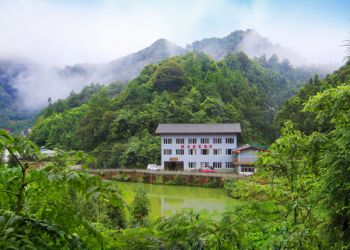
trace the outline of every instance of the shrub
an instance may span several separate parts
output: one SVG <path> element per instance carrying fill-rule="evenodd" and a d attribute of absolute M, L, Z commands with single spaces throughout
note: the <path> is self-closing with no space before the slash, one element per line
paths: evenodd
<path fill-rule="evenodd" d="M 145 190 L 141 189 L 138 189 L 135 197 L 133 202 L 131 206 L 131 214 L 133 218 L 132 224 L 139 226 L 145 226 L 147 223 L 147 219 L 149 212 L 149 203 L 150 203 L 146 194 Z"/>

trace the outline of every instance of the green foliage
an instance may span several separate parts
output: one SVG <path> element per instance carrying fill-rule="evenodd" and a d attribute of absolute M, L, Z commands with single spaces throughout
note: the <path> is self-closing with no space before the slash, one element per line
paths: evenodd
<path fill-rule="evenodd" d="M 350 232 L 349 227 L 350 220 L 349 205 L 349 164 L 350 135 L 349 128 L 350 121 L 349 117 L 350 103 L 349 87 L 350 83 L 350 62 L 348 61 L 345 65 L 324 80 L 320 80 L 317 78 L 312 79 L 301 89 L 297 95 L 288 101 L 277 115 L 275 121 L 280 124 L 288 119 L 292 120 L 294 126 L 308 135 L 307 140 L 306 147 L 299 147 L 302 151 L 303 156 L 307 159 L 312 178 L 320 183 L 317 186 L 310 189 L 316 200 L 325 207 L 324 213 L 327 214 L 329 221 L 325 220 L 324 234 L 329 242 L 334 242 L 334 248 L 349 247 Z"/>
<path fill-rule="evenodd" d="M 224 186 L 230 196 L 248 201 L 245 205 L 233 211 L 225 213 L 220 221 L 203 218 L 191 212 L 186 212 L 167 218 L 160 218 L 152 224 L 147 224 L 146 220 L 149 210 L 149 202 L 144 192 L 139 191 L 130 210 L 133 219 L 130 224 L 126 216 L 128 207 L 123 200 L 122 191 L 112 182 L 90 175 L 84 169 L 93 161 L 82 152 L 66 152 L 58 150 L 56 160 L 37 170 L 33 161 L 43 162 L 37 146 L 27 139 L 14 137 L 0 130 L 0 149 L 8 149 L 14 160 L 0 166 L 0 248 L 10 248 L 117 249 L 348 249 L 350 240 L 350 191 L 349 187 L 350 113 L 349 63 L 322 81 L 315 78 L 293 98 L 281 113 L 290 111 L 292 122 L 285 122 L 286 116 L 278 122 L 284 123 L 281 135 L 257 161 L 258 175 L 250 179 L 227 181 Z M 275 57 L 261 62 L 249 61 L 242 55 L 231 55 L 222 62 L 217 63 L 200 54 L 190 54 L 183 57 L 169 59 L 179 64 L 188 82 L 178 87 L 178 92 L 166 91 L 154 91 L 153 79 L 158 66 L 149 67 L 116 97 L 111 100 L 105 90 L 97 91 L 89 101 L 81 106 L 40 118 L 44 126 L 35 128 L 33 137 L 46 143 L 50 137 L 54 146 L 57 140 L 68 148 L 70 142 L 62 139 L 68 132 L 68 126 L 59 131 L 59 125 L 68 117 L 67 123 L 77 126 L 71 132 L 85 150 L 91 150 L 106 167 L 114 165 L 121 167 L 133 164 L 138 167 L 158 160 L 159 139 L 151 134 L 159 122 L 170 122 L 197 121 L 206 122 L 231 121 L 232 116 L 258 129 L 247 128 L 247 138 L 259 138 L 262 131 L 268 132 L 269 128 L 261 115 L 271 114 L 265 110 L 273 104 L 267 102 L 264 96 L 255 96 L 266 87 L 263 80 L 266 72 L 273 73 L 279 67 L 290 70 L 288 63 L 277 64 Z M 77 171 L 69 166 L 83 164 L 82 171 Z M 80 114 L 79 119 L 73 116 L 74 111 Z M 246 98 L 255 105 L 247 106 Z M 265 71 L 265 67 L 272 68 L 274 71 Z M 313 123 L 306 123 L 307 118 Z"/>
<path fill-rule="evenodd" d="M 182 185 L 184 182 L 184 180 L 182 176 L 178 175 L 176 175 L 174 179 L 174 185 Z"/>
<path fill-rule="evenodd" d="M 316 158 L 321 168 L 321 184 L 319 192 L 330 215 L 331 221 L 331 228 L 335 231 L 333 237 L 340 238 L 346 242 L 350 242 L 350 231 L 349 227 L 350 221 L 350 189 L 349 185 L 350 181 L 350 99 L 350 85 L 347 85 L 329 89 L 312 97 L 306 105 L 305 110 L 314 113 L 316 118 L 320 125 L 327 124 L 327 127 L 332 127 L 329 131 L 322 133 L 314 133 L 313 137 L 317 139 L 315 142 L 322 140 L 323 144 L 319 146 L 319 151 Z"/>
<path fill-rule="evenodd" d="M 111 237 L 106 238 L 108 243 L 110 244 L 110 249 L 121 249 L 119 250 L 127 249 L 136 250 L 143 249 L 148 250 L 155 249 L 153 250 L 159 249 L 163 246 L 162 239 L 157 235 L 155 231 L 150 228 L 140 227 L 130 228 L 124 230 L 117 233 Z M 108 240 L 113 239 L 112 245 Z"/>
<path fill-rule="evenodd" d="M 271 145 L 268 152 L 264 153 L 263 157 L 259 163 L 258 161 L 258 166 L 264 168 L 268 171 L 272 172 L 272 175 L 279 177 L 282 185 L 277 186 L 283 188 L 285 199 L 289 200 L 287 207 L 292 211 L 292 221 L 295 226 L 301 222 L 307 220 L 312 216 L 311 209 L 312 205 L 308 195 L 309 192 L 315 184 L 313 172 L 311 167 L 309 167 L 305 154 L 307 143 L 306 138 L 298 131 L 294 130 L 291 123 L 286 123 L 286 125 L 282 132 L 282 136 Z"/>
<path fill-rule="evenodd" d="M 293 102 L 298 99 L 293 118 L 299 118 L 292 120 L 296 127 L 306 130 L 306 135 L 293 127 L 292 122 L 287 122 L 282 130 L 282 135 L 269 148 L 270 152 L 264 153 L 258 162 L 258 168 L 269 175 L 271 179 L 271 186 L 278 192 L 282 192 L 283 196 L 273 197 L 279 205 L 283 205 L 286 209 L 284 226 L 288 233 L 280 233 L 272 243 L 279 248 L 293 248 L 312 249 L 316 248 L 339 249 L 349 249 L 350 235 L 349 224 L 350 220 L 349 205 L 350 198 L 349 179 L 350 126 L 350 111 L 349 63 L 334 74 L 327 77 L 325 81 L 318 82 L 316 78 L 313 85 L 306 86 L 299 93 L 297 97 L 293 97 L 289 103 L 293 107 Z M 312 126 L 306 126 L 305 120 L 300 118 L 304 116 L 309 118 L 313 121 Z M 312 96 L 312 91 L 318 91 L 323 88 L 323 91 Z"/>
<path fill-rule="evenodd" d="M 139 77 L 135 78 L 122 90 L 114 85 L 104 87 L 92 85 L 78 94 L 72 93 L 69 98 L 52 104 L 40 115 L 35 124 L 30 138 L 41 146 L 54 147 L 65 149 L 83 150 L 92 153 L 97 159 L 96 167 L 105 168 L 121 167 L 136 168 L 145 168 L 148 163 L 159 163 L 159 139 L 153 135 L 158 123 L 218 123 L 241 122 L 243 130 L 242 142 L 251 142 L 270 143 L 276 135 L 271 124 L 275 111 L 287 97 L 291 95 L 310 74 L 286 66 L 286 63 L 252 61 L 244 53 L 230 54 L 218 63 L 202 53 L 190 53 L 183 56 L 170 58 L 157 65 L 150 65 L 144 68 Z"/>
<path fill-rule="evenodd" d="M 71 148 L 80 149 L 77 139 L 76 135 L 74 134 L 74 130 L 78 125 L 76 119 L 82 116 L 82 109 L 72 109 L 67 112 L 63 113 L 56 113 L 49 117 L 45 119 L 41 116 L 37 121 L 37 122 L 33 127 L 33 133 L 29 136 L 36 139 L 36 143 L 43 145 L 50 148 L 58 147 L 64 149 L 69 149 Z"/>
<path fill-rule="evenodd" d="M 76 236 L 68 234 L 64 229 L 48 221 L 16 214 L 9 211 L 0 210 L 0 248 L 3 249 L 83 249 L 81 241 Z"/>
<path fill-rule="evenodd" d="M 215 178 L 210 179 L 207 183 L 206 182 L 204 186 L 210 188 L 215 188 L 220 187 L 220 181 L 217 179 Z"/>
<path fill-rule="evenodd" d="M 38 162 L 42 160 L 36 145 L 26 139 L 13 137 L 0 130 L 0 147 L 9 149 L 15 160 L 11 165 L 0 165 L 0 247 L 6 249 L 26 248 L 47 249 L 216 249 L 347 249 L 349 245 L 346 224 L 349 218 L 348 211 L 348 178 L 347 155 L 349 151 L 349 127 L 348 100 L 350 89 L 346 86 L 328 90 L 310 100 L 306 107 L 320 122 L 327 117 L 331 122 L 333 129 L 324 134 L 316 133 L 310 136 L 306 136 L 292 127 L 291 123 L 287 123 L 282 135 L 259 160 L 258 166 L 260 175 L 250 179 L 227 181 L 225 187 L 229 195 L 249 201 L 244 205 L 234 211 L 224 213 L 220 221 L 214 221 L 190 212 L 184 212 L 168 218 L 160 218 L 152 224 L 147 223 L 147 216 L 149 212 L 149 202 L 144 191 L 139 189 L 130 210 L 132 220 L 128 223 L 125 211 L 128 207 L 122 198 L 123 192 L 110 181 L 102 181 L 100 177 L 89 175 L 84 170 L 92 160 L 82 152 L 64 152 L 57 149 L 57 160 L 39 169 L 30 168 L 33 163 L 18 157 L 20 155 L 29 159 L 36 155 Z M 79 172 L 69 167 L 78 163 L 83 164 L 83 169 Z M 339 168 L 339 164 L 343 164 L 346 168 Z M 316 146 L 322 141 L 321 147 Z"/>
<path fill-rule="evenodd" d="M 29 247 L 33 245 L 39 247 L 42 243 L 44 248 L 98 248 L 123 249 L 127 248 L 134 249 L 158 249 L 165 246 L 169 248 L 174 245 L 179 247 L 184 246 L 195 248 L 202 247 L 215 248 L 232 245 L 231 233 L 226 232 L 222 234 L 214 232 L 220 226 L 206 220 L 199 220 L 197 215 L 189 214 L 164 220 L 152 227 L 146 228 L 145 224 L 149 209 L 149 203 L 143 191 L 139 191 L 131 207 L 131 214 L 133 218 L 133 224 L 138 225 L 137 229 L 127 228 L 123 211 L 125 206 L 120 195 L 120 190 L 109 182 L 102 182 L 100 178 L 88 175 L 83 171 L 78 172 L 66 167 L 67 161 L 72 166 L 76 162 L 82 162 L 86 161 L 82 153 L 73 155 L 58 150 L 57 162 L 40 170 L 29 170 L 27 163 L 24 163 L 24 178 L 21 178 L 21 167 L 2 167 L 0 173 L 1 185 L 0 189 L 7 192 L 1 192 L 1 208 L 17 211 L 16 219 L 21 225 L 7 223 L 8 219 L 2 222 L 6 225 L 4 246 L 22 246 Z M 16 152 L 30 152 L 32 144 L 24 142 L 18 143 L 18 149 L 13 144 L 17 140 L 5 133 L 1 133 L 1 145 L 11 148 Z M 23 235 L 20 241 L 12 241 L 14 236 Z M 19 210 L 17 204 L 21 195 L 21 205 Z M 26 190 L 20 188 L 24 183 Z M 4 212 L 4 214 L 13 214 L 13 212 Z M 116 232 L 114 228 L 121 228 Z"/>
<path fill-rule="evenodd" d="M 161 219 L 156 223 L 155 228 L 160 234 L 164 240 L 165 249 L 241 249 L 242 240 L 242 236 L 237 218 L 231 214 L 226 214 L 220 222 L 214 222 L 210 219 L 200 218 L 200 216 L 191 212 L 184 213 L 181 213 L 171 217 Z"/>
<path fill-rule="evenodd" d="M 303 110 L 304 106 L 308 99 L 320 92 L 324 91 L 332 87 L 336 87 L 340 85 L 346 85 L 350 84 L 350 60 L 347 63 L 333 74 L 327 76 L 324 80 L 320 80 L 317 75 L 316 77 L 312 78 L 300 89 L 298 93 L 287 101 L 277 113 L 274 122 L 277 130 L 281 129 L 286 121 L 288 120 L 292 121 L 295 127 L 306 134 L 310 134 L 314 131 L 319 130 L 325 131 L 329 129 L 329 124 L 325 123 L 319 124 L 315 118 L 315 114 L 307 110 Z"/>
<path fill-rule="evenodd" d="M 165 90 L 172 91 L 176 91 L 180 89 L 186 82 L 185 74 L 184 73 L 179 63 L 172 61 L 168 60 L 170 61 L 166 61 L 158 66 L 155 72 L 154 77 L 153 84 L 155 89 L 159 91 L 163 91 Z"/>
<path fill-rule="evenodd" d="M 2 219 L 0 223 L 3 229 L 1 239 L 6 241 L 6 248 L 19 246 L 25 249 L 35 245 L 41 249 L 54 248 L 99 248 L 104 244 L 101 236 L 92 225 L 93 222 L 101 221 L 108 225 L 115 227 L 125 227 L 124 202 L 120 195 L 120 190 L 109 182 L 105 182 L 99 177 L 88 174 L 84 170 L 92 160 L 82 152 L 69 152 L 57 151 L 57 160 L 37 170 L 33 167 L 36 162 L 27 160 L 34 157 L 39 162 L 43 160 L 38 147 L 26 138 L 13 137 L 0 130 L 0 146 L 8 150 L 14 159 L 12 163 L 0 166 L 0 206 Z M 83 170 L 77 171 L 70 167 L 81 163 Z M 21 235 L 20 240 L 13 241 Z"/>
<path fill-rule="evenodd" d="M 90 85 L 83 88 L 80 93 L 76 94 L 73 90 L 70 94 L 66 99 L 62 100 L 61 99 L 54 103 L 51 102 L 51 98 L 49 98 L 48 103 L 48 107 L 42 111 L 40 115 L 44 117 L 48 117 L 54 114 L 55 113 L 62 113 L 67 110 L 82 106 L 84 104 L 91 98 L 93 94 L 99 91 L 102 87 L 101 85 L 95 84 L 90 84 Z"/>
<path fill-rule="evenodd" d="M 273 199 L 275 194 L 268 184 L 261 184 L 255 181 L 250 179 L 251 180 L 236 180 L 232 181 L 230 180 L 225 182 L 224 188 L 229 196 L 235 199 L 250 201 L 267 201 Z"/>
<path fill-rule="evenodd" d="M 136 225 L 143 226 L 148 223 L 147 222 L 147 218 L 149 213 L 149 204 L 150 202 L 147 197 L 145 190 L 144 190 L 140 188 L 140 189 L 137 190 L 134 200 L 131 206 L 131 214 L 133 218 L 133 224 Z"/>

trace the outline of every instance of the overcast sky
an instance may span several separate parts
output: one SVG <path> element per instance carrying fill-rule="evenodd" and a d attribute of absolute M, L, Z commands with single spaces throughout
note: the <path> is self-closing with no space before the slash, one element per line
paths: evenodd
<path fill-rule="evenodd" d="M 267 37 L 273 42 L 293 49 L 302 56 L 314 63 L 341 63 L 345 55 L 345 49 L 341 46 L 345 40 L 350 38 L 350 1 L 332 0 L 327 1 L 321 0 L 316 1 L 298 0 L 294 1 L 278 0 L 274 1 L 264 0 L 177 0 L 150 0 L 146 1 L 136 0 L 132 1 L 124 0 L 75 0 L 0 0 L 0 58 L 17 57 L 27 58 L 33 61 L 50 65 L 59 65 L 72 64 L 80 62 L 106 62 L 141 49 L 149 45 L 159 38 L 166 38 L 182 46 L 203 38 L 224 36 L 235 30 L 251 28 L 259 32 L 262 36 Z"/>

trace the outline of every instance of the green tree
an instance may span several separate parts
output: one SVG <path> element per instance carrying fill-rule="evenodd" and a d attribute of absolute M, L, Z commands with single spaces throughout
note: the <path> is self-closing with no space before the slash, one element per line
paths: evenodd
<path fill-rule="evenodd" d="M 321 183 L 319 192 L 330 216 L 330 227 L 333 232 L 332 235 L 333 240 L 339 238 L 345 242 L 349 243 L 350 239 L 350 182 L 350 98 L 350 85 L 329 89 L 312 97 L 305 106 L 305 111 L 314 113 L 317 120 L 321 125 L 330 123 L 332 129 L 321 133 L 315 132 L 314 137 L 321 138 L 322 142 L 321 151 L 318 155 L 318 163 L 322 169 Z"/>
<path fill-rule="evenodd" d="M 286 125 L 282 132 L 281 137 L 276 140 L 269 148 L 270 151 L 264 154 L 264 156 L 257 166 L 263 167 L 272 172 L 272 174 L 285 180 L 286 193 L 291 202 L 289 206 L 292 212 L 293 224 L 298 224 L 299 218 L 302 214 L 302 208 L 303 210 L 301 199 L 309 189 L 305 185 L 304 175 L 306 177 L 309 170 L 305 156 L 305 150 L 306 140 L 303 134 L 293 128 L 291 123 L 286 123 Z M 303 207 L 307 209 L 307 206 Z"/>
<path fill-rule="evenodd" d="M 138 188 L 134 200 L 131 206 L 131 214 L 133 218 L 133 224 L 137 226 L 145 226 L 147 223 L 147 218 L 149 214 L 149 209 L 150 203 L 147 197 L 145 190 Z"/>
<path fill-rule="evenodd" d="M 0 148 L 8 150 L 14 159 L 12 164 L 0 165 L 0 246 L 6 248 L 22 248 L 26 249 L 32 246 L 43 247 L 39 249 L 56 248 L 62 249 L 73 248 L 103 248 L 104 243 L 101 234 L 94 228 L 94 223 L 101 222 L 107 225 L 121 227 L 126 224 L 123 210 L 124 204 L 119 191 L 112 183 L 104 182 L 100 177 L 91 175 L 84 170 L 91 161 L 91 158 L 82 152 L 70 152 L 56 151 L 56 160 L 38 169 L 33 166 L 44 160 L 40 155 L 38 147 L 26 138 L 9 136 L 5 131 L 0 130 Z M 83 164 L 83 170 L 77 171 L 68 166 Z"/>
<path fill-rule="evenodd" d="M 105 112 L 109 109 L 110 102 L 107 97 L 108 93 L 107 89 L 103 88 L 102 90 L 94 94 L 87 104 L 89 108 L 82 118 L 77 126 L 76 133 L 80 143 L 82 149 L 89 151 L 94 149 L 95 145 L 100 144 L 104 141 L 109 131 L 105 126 L 101 126 L 101 124 L 106 118 L 109 122 L 111 119 L 109 115 L 104 116 Z"/>
<path fill-rule="evenodd" d="M 184 73 L 181 67 L 175 60 L 171 61 L 165 62 L 158 66 L 154 76 L 153 84 L 156 90 L 161 91 L 165 90 L 172 91 L 176 91 L 180 89 L 186 82 L 186 78 Z"/>
<path fill-rule="evenodd" d="M 17 137 L 13 137 L 3 130 L 0 130 L 0 150 L 7 150 L 14 160 L 6 166 L 0 166 L 0 194 L 5 193 L 7 197 L 1 197 L 0 224 L 1 229 L 0 238 L 0 247 L 6 249 L 22 248 L 26 249 L 36 247 L 41 249 L 50 248 L 72 248 L 81 249 L 82 245 L 78 237 L 75 237 L 62 227 L 58 226 L 47 220 L 41 220 L 35 217 L 27 214 L 28 207 L 31 196 L 31 187 L 37 182 L 44 178 L 41 174 L 35 175 L 31 174 L 30 169 L 32 164 L 23 159 L 31 159 L 40 157 L 40 152 L 38 147 L 26 138 Z"/>
<path fill-rule="evenodd" d="M 314 207 L 317 206 L 317 201 L 313 199 L 312 192 L 315 192 L 315 187 L 317 184 L 317 177 L 314 173 L 314 167 L 310 164 L 310 160 L 308 156 L 309 138 L 299 131 L 294 129 L 291 122 L 287 122 L 282 131 L 282 135 L 271 145 L 268 152 L 264 153 L 262 158 L 257 162 L 257 167 L 270 173 L 272 178 L 272 184 L 275 177 L 278 177 L 278 185 L 274 188 L 273 192 L 278 194 L 278 203 L 282 204 L 286 207 L 284 226 L 287 232 L 281 234 L 273 244 L 280 247 L 287 246 L 291 248 L 304 249 L 317 247 L 322 241 L 317 232 L 318 221 L 314 213 Z"/>

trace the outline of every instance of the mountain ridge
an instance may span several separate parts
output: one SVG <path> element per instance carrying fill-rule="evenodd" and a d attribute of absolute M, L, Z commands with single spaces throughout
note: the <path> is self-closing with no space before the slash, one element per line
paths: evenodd
<path fill-rule="evenodd" d="M 255 31 L 251 30 L 237 30 L 222 38 L 208 38 L 196 41 L 184 48 L 166 39 L 162 38 L 157 40 L 150 45 L 143 49 L 120 58 L 102 64 L 82 63 L 55 68 L 44 65 L 40 65 L 27 61 L 17 62 L 13 66 L 17 64 L 21 66 L 16 75 L 9 74 L 9 69 L 0 68 L 1 83 L 7 82 L 16 93 L 15 97 L 11 100 L 17 108 L 23 109 L 23 113 L 30 111 L 40 110 L 48 104 L 47 100 L 50 99 L 54 101 L 68 96 L 73 91 L 79 91 L 91 83 L 109 84 L 116 81 L 127 82 L 138 76 L 143 68 L 149 64 L 157 64 L 170 57 L 183 55 L 192 51 L 205 53 L 216 60 L 220 60 L 228 54 L 243 51 L 251 58 L 263 54 L 264 50 L 271 54 L 275 51 L 281 51 L 282 47 L 272 44 L 268 39 L 261 36 Z M 9 113 L 5 110 L 11 103 L 0 103 L 2 113 Z M 308 69 L 310 72 L 317 73 L 316 69 Z M 8 90 L 0 89 L 6 96 Z"/>

